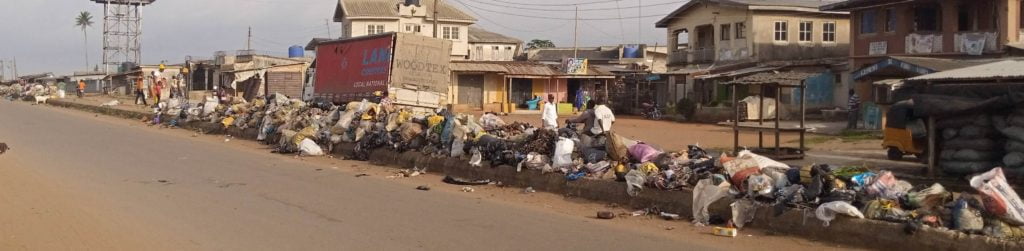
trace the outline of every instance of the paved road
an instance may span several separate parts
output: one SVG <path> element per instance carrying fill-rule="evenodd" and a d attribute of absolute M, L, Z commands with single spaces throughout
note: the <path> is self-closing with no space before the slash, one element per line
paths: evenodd
<path fill-rule="evenodd" d="M 189 137 L 190 133 L 182 130 L 155 130 L 136 122 L 47 107 L 0 101 L 0 142 L 7 142 L 13 149 L 0 157 L 0 250 L 363 250 L 454 250 L 477 249 L 502 250 L 656 250 L 683 249 L 708 250 L 760 246 L 772 248 L 820 250 L 836 248 L 799 239 L 764 235 L 751 231 L 736 239 L 709 236 L 706 229 L 647 232 L 620 226 L 622 221 L 603 221 L 554 212 L 541 207 L 520 206 L 497 200 L 483 200 L 454 192 L 414 190 L 412 185 L 381 178 L 355 178 L 353 173 L 333 169 L 321 162 L 277 156 L 235 141 L 225 142 L 210 136 Z M 358 165 L 362 163 L 338 161 L 343 165 Z"/>

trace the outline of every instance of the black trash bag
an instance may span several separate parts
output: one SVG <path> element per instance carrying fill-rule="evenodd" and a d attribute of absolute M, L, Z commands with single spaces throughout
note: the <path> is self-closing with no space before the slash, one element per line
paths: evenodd
<path fill-rule="evenodd" d="M 604 149 L 591 147 L 586 147 L 581 149 L 582 156 L 585 164 L 596 163 L 607 159 L 607 153 Z"/>
<path fill-rule="evenodd" d="M 688 155 L 689 159 L 695 159 L 708 158 L 709 156 L 708 152 L 706 151 L 702 148 L 696 145 L 688 145 L 687 147 L 688 151 Z"/>
<path fill-rule="evenodd" d="M 481 179 L 473 180 L 453 177 L 451 176 L 446 176 L 442 181 L 445 183 L 457 185 L 486 185 L 492 182 L 488 179 Z"/>
<path fill-rule="evenodd" d="M 350 156 L 351 159 L 360 160 L 368 160 L 370 151 L 388 145 L 388 139 L 387 134 L 379 130 L 378 130 L 368 132 L 362 139 L 356 143 L 352 156 Z"/>

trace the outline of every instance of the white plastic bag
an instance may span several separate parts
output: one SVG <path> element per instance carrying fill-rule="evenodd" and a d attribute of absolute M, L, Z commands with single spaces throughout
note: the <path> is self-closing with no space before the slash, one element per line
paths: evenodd
<path fill-rule="evenodd" d="M 730 205 L 732 209 L 732 220 L 734 224 L 737 228 L 741 228 L 747 223 L 752 222 L 756 213 L 757 208 L 753 201 L 749 199 L 743 198 L 735 201 Z"/>
<path fill-rule="evenodd" d="M 708 207 L 713 203 L 727 196 L 730 184 L 727 182 L 723 182 L 717 186 L 713 185 L 713 180 L 709 178 L 698 181 L 693 191 L 693 206 L 692 210 L 694 219 L 693 224 L 700 226 L 708 225 L 710 216 L 708 212 Z"/>
<path fill-rule="evenodd" d="M 457 138 L 453 140 L 451 148 L 451 152 L 450 156 L 453 157 L 459 157 L 465 154 L 465 153 L 464 149 L 465 145 L 464 141 L 460 138 Z"/>
<path fill-rule="evenodd" d="M 625 176 L 625 181 L 626 179 L 627 186 L 626 190 L 628 195 L 633 196 L 638 196 L 643 187 L 646 182 L 646 176 L 641 171 L 633 169 L 629 171 Z"/>
<path fill-rule="evenodd" d="M 472 155 L 469 162 L 470 165 L 476 167 L 480 167 L 482 162 L 482 155 L 480 151 L 476 148 L 472 148 L 471 151 Z"/>
<path fill-rule="evenodd" d="M 847 202 L 843 201 L 835 201 L 822 204 L 816 209 L 815 213 L 817 218 L 823 221 L 824 226 L 829 226 L 830 222 L 835 219 L 836 214 L 842 213 L 850 216 L 859 218 L 863 219 L 864 216 L 858 209 Z"/>
<path fill-rule="evenodd" d="M 554 168 L 559 168 L 573 165 L 572 157 L 572 153 L 574 150 L 575 143 L 571 139 L 560 137 L 556 143 L 555 148 L 553 159 L 552 158 Z"/>
<path fill-rule="evenodd" d="M 308 138 L 303 139 L 299 145 L 299 148 L 302 154 L 306 156 L 320 156 L 324 155 L 323 149 L 312 140 Z"/>
<path fill-rule="evenodd" d="M 970 185 L 977 190 L 983 197 L 986 210 L 990 213 L 997 216 L 1015 226 L 1024 225 L 1024 203 L 1009 184 L 1007 182 L 1002 169 L 997 167 L 987 172 L 975 176 L 970 179 Z"/>

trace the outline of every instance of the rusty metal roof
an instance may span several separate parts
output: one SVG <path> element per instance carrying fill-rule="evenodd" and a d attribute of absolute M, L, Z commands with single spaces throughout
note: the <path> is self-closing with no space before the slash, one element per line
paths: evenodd
<path fill-rule="evenodd" d="M 729 85 L 736 85 L 777 84 L 783 86 L 801 86 L 802 81 L 815 75 L 820 74 L 818 73 L 791 71 L 784 72 L 773 71 L 769 72 L 762 72 L 739 78 L 735 80 L 725 83 Z"/>
<path fill-rule="evenodd" d="M 561 72 L 553 65 L 524 61 L 453 61 L 450 65 L 451 70 L 455 72 L 473 72 L 498 73 L 506 75 L 521 76 L 550 77 L 575 77 L 579 78 L 610 77 L 614 77 L 616 74 L 590 66 L 586 74 L 569 74 Z"/>
<path fill-rule="evenodd" d="M 1010 60 L 1003 61 L 951 70 L 914 77 L 907 80 L 912 81 L 955 81 L 978 80 L 991 80 L 1014 79 L 1024 79 L 1024 61 Z"/>

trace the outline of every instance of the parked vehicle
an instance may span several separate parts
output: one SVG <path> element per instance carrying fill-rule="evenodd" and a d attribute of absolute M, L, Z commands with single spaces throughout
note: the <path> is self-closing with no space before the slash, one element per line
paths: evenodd
<path fill-rule="evenodd" d="M 373 100 L 374 92 L 388 92 L 396 106 L 425 110 L 432 110 L 440 107 L 447 102 L 448 90 L 450 83 L 450 61 L 451 41 L 412 34 L 400 33 L 385 33 L 381 34 L 336 40 L 320 43 L 317 47 L 316 69 L 313 98 L 325 98 L 335 103 L 345 103 L 364 99 Z"/>
<path fill-rule="evenodd" d="M 640 105 L 643 107 L 643 111 L 641 114 L 643 118 L 653 120 L 659 120 L 661 119 L 663 115 L 661 110 L 658 106 L 651 103 L 645 102 Z"/>
<path fill-rule="evenodd" d="M 909 100 L 898 102 L 892 105 L 887 113 L 887 122 L 883 132 L 883 138 L 882 147 L 887 149 L 887 157 L 891 160 L 901 160 L 903 156 L 911 154 L 922 160 L 926 157 L 927 130 L 924 125 L 921 118 L 917 118 L 913 116 L 913 103 Z"/>

